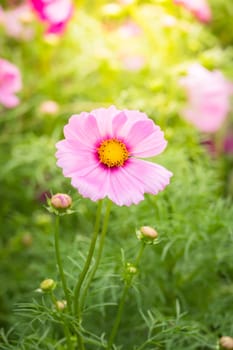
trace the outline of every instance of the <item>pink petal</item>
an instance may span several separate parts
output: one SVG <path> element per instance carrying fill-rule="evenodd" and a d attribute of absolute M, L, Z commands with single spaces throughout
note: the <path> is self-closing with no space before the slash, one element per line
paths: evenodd
<path fill-rule="evenodd" d="M 2 95 L 0 91 L 0 103 L 1 103 L 7 108 L 11 108 L 16 107 L 19 103 L 19 98 L 13 95 L 3 94 Z"/>
<path fill-rule="evenodd" d="M 114 117 L 120 113 L 122 112 L 118 110 L 117 110 L 115 106 L 111 106 L 108 108 L 101 108 L 93 110 L 91 113 L 96 119 L 101 136 L 102 137 L 112 136 L 113 132 L 113 128 L 112 124 Z"/>
<path fill-rule="evenodd" d="M 152 122 L 149 118 L 148 120 L 139 121 L 134 124 L 126 137 L 127 145 L 129 145 L 130 152 L 132 156 L 141 157 L 149 157 L 157 155 L 161 153 L 165 148 L 168 142 L 164 138 L 164 134 L 159 127 Z"/>
<path fill-rule="evenodd" d="M 73 177 L 71 182 L 74 187 L 76 187 L 81 195 L 86 198 L 90 198 L 91 200 L 96 201 L 104 198 L 107 196 L 108 192 L 110 177 L 111 173 L 110 175 L 111 170 L 107 168 L 102 168 L 101 166 L 97 166 L 94 170 L 84 176 L 77 176 Z"/>
<path fill-rule="evenodd" d="M 119 206 L 124 205 L 129 206 L 132 204 L 137 204 L 144 199 L 144 194 L 147 193 L 156 194 L 164 189 L 169 183 L 172 173 L 163 167 L 157 164 L 152 163 L 137 159 L 131 158 L 124 167 L 118 169 L 114 172 L 111 173 L 109 190 L 108 197 Z"/>
<path fill-rule="evenodd" d="M 124 205 L 129 206 L 132 204 L 137 204 L 144 199 L 143 193 L 144 193 L 143 189 L 143 185 L 137 179 L 126 172 L 123 167 L 118 169 L 111 173 L 109 190 L 108 191 L 108 197 L 115 203 L 120 206 Z"/>
<path fill-rule="evenodd" d="M 142 184 L 144 189 L 144 193 L 156 194 L 164 189 L 170 182 L 170 178 L 173 174 L 162 166 L 154 163 L 134 158 L 130 158 L 129 162 L 127 164 L 124 168 L 124 172 L 125 171 L 135 179 L 136 179 Z"/>
<path fill-rule="evenodd" d="M 86 146 L 91 149 L 95 146 L 96 142 L 100 140 L 101 138 L 97 123 L 97 122 L 94 116 L 90 115 L 84 112 L 78 115 L 74 115 L 69 119 L 69 123 L 64 128 L 64 134 L 66 138 L 66 139 L 71 140 L 78 141 Z"/>
<path fill-rule="evenodd" d="M 97 166 L 99 162 L 95 155 L 95 153 L 86 148 L 81 144 L 79 148 L 76 142 L 64 140 L 56 143 L 57 150 L 56 155 L 57 159 L 57 165 L 63 169 L 64 176 L 71 177 L 75 175 L 82 176 L 89 172 Z"/>
<path fill-rule="evenodd" d="M 70 1 L 66 0 L 61 0 L 57 1 L 53 1 L 50 3 L 46 4 L 44 11 L 46 17 L 53 23 L 57 23 L 66 21 L 69 17 L 71 12 L 72 6 Z"/>
<path fill-rule="evenodd" d="M 121 130 L 125 123 L 126 123 L 127 119 L 126 115 L 122 112 L 121 112 L 114 117 L 112 121 L 112 137 L 118 138 Z"/>

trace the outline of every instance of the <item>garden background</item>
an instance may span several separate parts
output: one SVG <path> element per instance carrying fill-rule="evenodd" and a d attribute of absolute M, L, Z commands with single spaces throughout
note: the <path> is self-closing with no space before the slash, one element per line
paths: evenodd
<path fill-rule="evenodd" d="M 126 303 L 120 329 L 115 342 L 115 349 L 140 350 L 164 349 L 187 350 L 219 349 L 219 337 L 233 335 L 233 168 L 233 120 L 230 108 L 233 78 L 233 33 L 232 28 L 233 2 L 228 0 L 209 0 L 207 14 L 189 6 L 170 0 L 73 1 L 72 12 L 61 32 L 49 33 L 49 19 L 42 19 L 29 3 L 1 0 L 0 19 L 0 58 L 16 66 L 21 77 L 21 84 L 16 92 L 19 100 L 13 107 L 4 103 L 4 74 L 0 64 L 0 176 L 1 180 L 0 223 L 1 230 L 0 247 L 1 280 L 0 299 L 1 349 L 66 349 L 61 331 L 54 321 L 46 299 L 37 291 L 43 279 L 52 278 L 60 283 L 55 261 L 53 241 L 54 218 L 46 209 L 46 197 L 58 192 L 68 193 L 72 197 L 75 213 L 62 217 L 61 248 L 69 284 L 73 285 L 87 254 L 97 204 L 81 197 L 56 165 L 55 143 L 63 137 L 63 128 L 71 115 L 113 105 L 120 109 L 130 109 L 143 111 L 160 126 L 168 143 L 166 150 L 153 160 L 173 172 L 171 183 L 157 196 L 147 194 L 144 201 L 129 207 L 113 205 L 101 264 L 91 289 L 83 325 L 90 333 L 90 338 L 96 341 L 95 345 L 87 345 L 87 349 L 103 349 L 105 337 L 110 331 L 123 283 L 124 263 L 135 258 L 139 243 L 134 232 L 143 225 L 154 227 L 158 233 L 158 244 L 147 247 Z M 193 110 L 197 119 L 209 117 L 208 127 L 203 129 L 201 123 L 188 120 L 186 109 Z M 190 67 L 203 67 L 196 79 L 190 72 Z M 203 101 L 210 103 L 209 112 L 202 112 Z M 213 129 L 211 122 L 220 115 L 220 120 Z M 193 81 L 190 86 L 184 78 L 190 76 Z M 220 72 L 216 82 L 211 74 Z M 226 88 L 221 87 L 225 78 Z"/>

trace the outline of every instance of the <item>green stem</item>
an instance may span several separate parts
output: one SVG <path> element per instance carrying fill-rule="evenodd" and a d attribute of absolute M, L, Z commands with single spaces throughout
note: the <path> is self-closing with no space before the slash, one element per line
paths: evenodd
<path fill-rule="evenodd" d="M 119 305 L 118 304 L 118 309 L 116 317 L 114 323 L 109 339 L 108 343 L 107 350 L 110 350 L 111 349 L 120 324 L 121 319 L 122 315 L 123 309 L 128 291 L 130 287 L 130 284 L 126 283 L 125 283 L 123 291 Z"/>
<path fill-rule="evenodd" d="M 107 348 L 106 350 L 110 350 L 111 349 L 117 333 L 121 320 L 124 306 L 128 292 L 129 288 L 130 289 L 134 275 L 131 275 L 131 278 L 126 282 L 125 283 L 120 302 L 118 306 L 118 310 L 116 316 L 110 335 L 108 343 Z M 141 258 L 142 255 L 145 248 L 145 244 L 143 242 L 135 261 L 134 265 L 137 267 Z"/>
<path fill-rule="evenodd" d="M 146 244 L 143 242 L 142 241 L 140 249 L 136 258 L 134 265 L 137 267 L 138 267 L 139 263 L 145 248 Z"/>
<path fill-rule="evenodd" d="M 64 327 L 64 333 L 66 340 L 67 346 L 67 350 L 71 350 L 73 349 L 73 345 L 71 340 L 71 336 L 68 324 L 67 323 L 66 318 L 65 320 L 62 314 L 60 314 L 60 316 L 62 320 Z M 57 303 L 57 300 L 52 290 L 50 293 L 50 295 L 51 299 L 55 307 L 58 312 L 62 312 L 58 309 Z"/>
<path fill-rule="evenodd" d="M 65 320 L 63 318 L 64 326 L 64 332 L 66 339 L 67 346 L 67 350 L 71 350 L 73 349 L 73 345 L 71 339 L 70 331 L 67 325 Z"/>
<path fill-rule="evenodd" d="M 109 201 L 108 202 L 104 219 L 100 238 L 99 247 L 96 259 L 92 270 L 90 274 L 89 279 L 86 285 L 82 295 L 81 302 L 81 307 L 85 306 L 84 305 L 86 296 L 91 283 L 95 275 L 99 265 L 101 258 L 104 245 L 105 238 L 108 226 L 109 218 L 112 205 L 112 203 L 113 202 Z"/>
<path fill-rule="evenodd" d="M 59 215 L 56 216 L 55 227 L 55 232 L 54 236 L 55 248 L 56 259 L 58 267 L 61 280 L 63 289 L 67 302 L 67 306 L 68 310 L 71 310 L 71 302 L 69 292 L 67 286 L 65 274 L 63 268 L 62 259 L 61 259 L 59 243 L 59 228 L 60 224 Z"/>
<path fill-rule="evenodd" d="M 88 271 L 90 267 L 91 262 L 94 252 L 95 247 L 100 225 L 101 212 L 102 208 L 102 201 L 103 200 L 99 201 L 96 215 L 96 219 L 95 223 L 93 236 L 92 239 L 87 258 L 82 271 L 80 275 L 74 290 L 74 313 L 77 317 L 79 320 L 80 316 L 80 291 L 85 278 Z"/>

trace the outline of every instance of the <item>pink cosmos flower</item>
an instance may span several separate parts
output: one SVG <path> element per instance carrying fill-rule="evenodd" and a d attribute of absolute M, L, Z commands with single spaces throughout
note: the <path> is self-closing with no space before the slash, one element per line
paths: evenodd
<path fill-rule="evenodd" d="M 65 140 L 60 141 L 56 144 L 57 150 L 57 165 L 63 169 L 63 173 L 65 177 L 70 177 L 72 185 L 76 188 L 83 197 L 87 197 L 94 201 L 107 197 L 118 205 L 127 205 L 136 204 L 144 199 L 144 193 L 156 194 L 167 186 L 172 173 L 161 166 L 138 158 L 145 158 L 154 156 L 161 153 L 165 149 L 167 142 L 165 141 L 163 133 L 158 126 L 143 113 L 136 111 L 125 110 L 121 111 L 112 106 L 106 109 L 102 108 L 91 111 L 90 113 L 84 112 L 78 115 L 72 115 L 64 129 Z"/>
<path fill-rule="evenodd" d="M 8 108 L 12 108 L 18 105 L 19 103 L 19 99 L 15 95 L 15 93 L 19 91 L 22 87 L 21 76 L 20 72 L 17 67 L 8 61 L 0 58 L 0 104 L 1 104 Z"/>
<path fill-rule="evenodd" d="M 202 22 L 207 23 L 212 19 L 212 14 L 209 6 L 206 0 L 174 0 L 174 2 L 175 4 L 183 6 L 188 10 L 193 13 L 194 16 Z"/>
<path fill-rule="evenodd" d="M 29 2 L 41 21 L 45 22 L 48 26 L 46 34 L 57 34 L 59 35 L 63 33 L 66 28 L 67 24 L 71 17 L 73 12 L 73 6 L 71 0 L 29 0 Z"/>
<path fill-rule="evenodd" d="M 221 126 L 225 120 L 230 108 L 230 100 L 229 98 L 233 91 L 233 84 L 226 80 L 222 73 L 219 71 L 210 71 L 198 64 L 193 64 L 188 71 L 188 75 L 181 79 L 180 83 L 186 90 L 188 97 L 188 104 L 186 108 L 183 112 L 183 116 L 199 129 L 200 131 L 212 133 L 217 131 Z"/>
<path fill-rule="evenodd" d="M 4 28 L 7 34 L 11 37 L 18 39 L 28 40 L 32 39 L 33 35 L 34 35 L 33 28 L 32 28 L 28 25 L 31 21 L 32 14 L 30 8 L 25 4 L 22 5 L 17 7 L 10 10 L 5 11 L 0 7 L 0 23 Z"/>

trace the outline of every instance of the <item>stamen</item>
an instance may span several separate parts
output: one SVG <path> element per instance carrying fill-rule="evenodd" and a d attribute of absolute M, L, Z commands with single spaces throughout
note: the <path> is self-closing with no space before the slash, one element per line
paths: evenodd
<path fill-rule="evenodd" d="M 117 139 L 113 138 L 115 139 L 110 139 L 102 141 L 100 145 L 97 150 L 100 162 L 104 164 L 108 167 L 118 167 L 123 166 L 125 162 L 129 157 L 129 153 L 127 149 L 125 144 Z"/>

